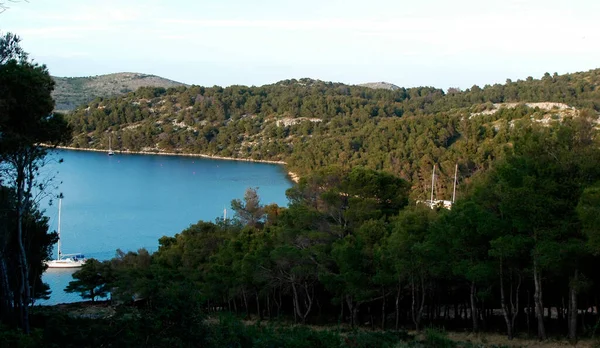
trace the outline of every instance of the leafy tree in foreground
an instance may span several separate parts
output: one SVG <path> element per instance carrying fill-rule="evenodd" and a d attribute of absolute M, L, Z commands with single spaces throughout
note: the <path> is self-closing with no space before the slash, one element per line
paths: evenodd
<path fill-rule="evenodd" d="M 109 291 L 109 283 L 112 279 L 110 263 L 106 262 L 101 262 L 93 258 L 88 260 L 87 260 L 80 270 L 76 271 L 72 276 L 75 280 L 70 282 L 64 290 L 70 293 L 79 293 L 83 299 L 90 299 L 93 303 L 97 297 L 105 297 Z"/>
<path fill-rule="evenodd" d="M 508 232 L 503 240 L 494 241 L 493 257 L 500 258 L 505 252 L 510 254 L 511 244 L 516 243 L 525 246 L 530 245 L 530 263 L 534 286 L 534 305 L 538 326 L 538 338 L 547 339 L 546 327 L 544 320 L 543 285 L 546 274 L 552 273 L 554 277 L 563 277 L 569 280 L 569 314 L 568 327 L 571 340 L 576 340 L 578 308 L 577 295 L 581 287 L 580 268 L 586 255 L 585 238 L 576 208 L 586 187 L 590 186 L 600 178 L 600 171 L 597 165 L 600 161 L 600 152 L 595 142 L 590 120 L 580 119 L 566 120 L 563 125 L 550 127 L 533 127 L 525 130 L 515 142 L 513 153 L 490 173 L 487 182 L 479 189 L 485 200 L 479 201 L 502 222 Z"/>
<path fill-rule="evenodd" d="M 47 150 L 38 144 L 56 144 L 70 139 L 71 131 L 61 115 L 52 113 L 54 105 L 51 95 L 54 83 L 45 66 L 29 62 L 26 55 L 18 45 L 20 39 L 10 33 L 0 37 L 0 102 L 0 166 L 2 172 L 0 184 L 13 192 L 15 215 L 9 219 L 14 219 L 15 231 L 9 231 L 9 238 L 14 241 L 14 268 L 0 271 L 18 275 L 13 291 L 13 307 L 2 310 L 17 310 L 20 324 L 25 333 L 29 333 L 29 306 L 32 300 L 31 265 L 37 265 L 41 260 L 33 259 L 27 243 L 32 237 L 28 235 L 29 231 L 25 228 L 27 217 L 34 213 L 36 201 L 34 194 L 45 190 L 47 182 L 38 181 L 38 172 L 43 165 Z M 35 269 L 41 274 L 42 268 L 36 266 Z M 48 245 L 40 245 L 44 250 Z M 45 235 L 44 230 L 37 230 Z M 0 265 L 8 264 L 5 260 Z M 34 254 L 38 257 L 44 254 Z"/>
<path fill-rule="evenodd" d="M 492 215 L 473 201 L 459 201 L 441 220 L 436 229 L 433 229 L 430 239 L 437 243 L 441 243 L 443 247 L 435 250 L 445 250 L 445 259 L 451 267 L 453 274 L 463 279 L 468 284 L 467 288 L 469 292 L 469 301 L 471 308 L 473 327 L 474 332 L 479 331 L 479 320 L 477 298 L 478 288 L 484 288 L 489 284 L 494 271 L 488 259 L 489 241 L 498 233 L 497 224 Z"/>
<path fill-rule="evenodd" d="M 427 291 L 427 284 L 431 278 L 433 271 L 433 264 L 427 239 L 430 225 L 434 220 L 434 212 L 430 209 L 421 206 L 417 207 L 411 207 L 401 211 L 397 218 L 393 221 L 391 234 L 386 244 L 388 257 L 392 260 L 394 270 L 399 287 L 407 287 L 410 294 L 410 318 L 417 331 L 421 329 Z"/>

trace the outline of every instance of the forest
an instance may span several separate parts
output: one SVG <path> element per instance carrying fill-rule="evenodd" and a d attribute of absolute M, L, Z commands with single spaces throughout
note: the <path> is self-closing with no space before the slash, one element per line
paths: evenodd
<path fill-rule="evenodd" d="M 214 87 L 142 88 L 119 98 L 97 99 L 67 115 L 74 130 L 72 147 L 107 149 L 111 137 L 114 150 L 193 153 L 239 158 L 285 161 L 289 169 L 301 176 L 325 166 L 338 165 L 350 169 L 357 165 L 393 173 L 415 185 L 411 197 L 422 200 L 428 197 L 432 167 L 437 164 L 439 179 L 435 190 L 448 199 L 452 187 L 455 165 L 459 165 L 459 182 L 467 182 L 477 171 L 486 170 L 499 157 L 513 130 L 532 122 L 542 123 L 580 114 L 595 118 L 600 107 L 600 69 L 587 72 L 563 75 L 547 74 L 540 79 L 528 79 L 480 87 L 474 86 L 464 91 L 454 88 L 447 91 L 431 87 L 401 88 L 395 91 L 353 86 L 310 79 L 288 80 L 260 87 L 232 86 L 226 88 Z"/>
<path fill-rule="evenodd" d="M 395 331 L 410 329 L 417 331 L 432 327 L 479 332 L 502 331 L 510 339 L 522 333 L 544 340 L 553 335 L 568 336 L 574 343 L 579 335 L 590 336 L 596 332 L 599 321 L 597 297 L 600 281 L 594 268 L 598 264 L 600 193 L 600 154 L 593 123 L 578 117 L 550 127 L 535 125 L 517 132 L 511 139 L 513 146 L 504 149 L 505 155 L 490 170 L 475 177 L 464 195 L 449 209 L 432 209 L 422 204 L 409 203 L 410 183 L 388 173 L 359 167 L 348 170 L 338 167 L 324 168 L 302 178 L 299 184 L 288 190 L 289 207 L 263 206 L 255 189 L 248 188 L 243 200 L 231 201 L 236 217 L 231 220 L 201 221 L 172 237 L 161 237 L 159 250 L 151 255 L 145 250 L 118 254 L 110 261 L 89 263 L 73 277 L 79 292 L 92 300 L 102 290 L 112 289 L 113 300 L 142 302 L 161 312 L 171 308 L 180 320 L 187 320 L 199 310 L 210 315 L 228 311 L 244 317 L 270 321 L 283 318 L 301 324 L 343 323 L 349 326 Z M 187 308 L 175 307 L 175 297 Z"/>
<path fill-rule="evenodd" d="M 311 80 L 290 80 L 264 87 L 216 87 L 144 88 L 119 98 L 94 101 L 68 115 L 53 112 L 53 82 L 45 66 L 30 61 L 13 34 L 0 36 L 0 341 L 0 346 L 117 347 L 121 346 L 168 347 L 476 347 L 474 342 L 455 342 L 446 337 L 446 330 L 479 334 L 503 333 L 509 341 L 523 337 L 595 341 L 600 319 L 598 312 L 600 281 L 595 270 L 600 252 L 600 149 L 597 135 L 599 70 L 513 82 L 462 91 L 424 87 L 389 91 Z M 257 188 L 248 188 L 243 198 L 231 201 L 234 218 L 199 222 L 173 236 L 161 237 L 157 252 L 117 250 L 113 260 L 88 260 L 65 290 L 81 294 L 91 307 L 108 292 L 111 300 L 97 305 L 110 310 L 111 315 L 73 314 L 60 307 L 34 307 L 36 299 L 48 297 L 48 288 L 40 279 L 56 238 L 37 204 L 40 194 L 53 195 L 55 184 L 40 176 L 50 146 L 66 145 L 105 148 L 111 136 L 118 149 L 191 152 L 245 158 L 283 160 L 301 175 L 300 182 L 287 191 L 288 206 L 262 205 Z M 429 182 L 434 164 L 441 171 L 434 189 L 438 197 L 450 195 L 454 167 L 458 165 L 460 182 L 458 198 L 449 210 L 419 203 L 431 189 Z"/>

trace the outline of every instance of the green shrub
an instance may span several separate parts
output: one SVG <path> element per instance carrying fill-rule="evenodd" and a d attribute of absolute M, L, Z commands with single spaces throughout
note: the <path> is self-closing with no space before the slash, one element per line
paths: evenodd
<path fill-rule="evenodd" d="M 377 347 L 395 347 L 400 340 L 401 342 L 401 334 L 390 332 L 372 332 L 356 331 L 343 339 L 345 344 L 344 346 L 360 348 Z"/>
<path fill-rule="evenodd" d="M 426 347 L 445 348 L 451 348 L 456 347 L 456 343 L 447 337 L 446 332 L 438 329 L 430 328 L 425 331 L 425 342 Z"/>
<path fill-rule="evenodd" d="M 25 348 L 32 347 L 38 347 L 43 346 L 42 341 L 42 334 L 41 330 L 33 330 L 31 334 L 27 335 L 23 334 L 20 330 L 16 329 L 10 329 L 0 325 L 0 348 L 4 348 L 21 347 Z"/>

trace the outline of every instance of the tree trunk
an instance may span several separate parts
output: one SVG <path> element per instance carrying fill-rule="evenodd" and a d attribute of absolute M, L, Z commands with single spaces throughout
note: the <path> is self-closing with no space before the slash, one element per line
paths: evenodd
<path fill-rule="evenodd" d="M 13 306 L 11 303 L 12 294 L 10 288 L 8 276 L 8 272 L 5 258 L 3 252 L 0 256 L 0 318 L 0 322 L 8 325 L 8 320 L 13 310 Z"/>
<path fill-rule="evenodd" d="M 530 322 L 531 306 L 530 302 L 531 298 L 531 295 L 529 290 L 527 290 L 527 314 L 526 319 L 527 331 L 527 335 L 529 336 L 531 335 L 530 330 L 531 332 L 530 326 Z"/>
<path fill-rule="evenodd" d="M 519 312 L 519 297 L 520 299 L 519 293 L 522 279 L 520 274 L 518 274 L 518 280 L 516 289 L 514 294 L 513 296 L 512 285 L 512 281 L 511 284 L 511 312 L 512 310 L 511 324 L 513 335 L 514 335 L 515 322 Z M 513 300 L 514 297 L 514 302 Z"/>
<path fill-rule="evenodd" d="M 454 304 L 454 320 L 457 320 L 459 317 L 459 305 L 456 301 Z"/>
<path fill-rule="evenodd" d="M 294 318 L 294 322 L 297 323 L 297 319 L 299 315 L 299 311 L 298 307 L 299 305 L 298 300 L 298 296 L 296 286 L 294 282 L 292 282 L 293 298 L 292 296 L 293 302 Z"/>
<path fill-rule="evenodd" d="M 17 182 L 17 232 L 18 254 L 18 267 L 20 272 L 19 283 L 19 302 L 21 326 L 25 334 L 29 334 L 30 330 L 29 325 L 29 308 L 30 290 L 28 278 L 29 273 L 26 252 L 23 239 L 23 220 L 25 212 L 25 194 L 24 189 L 25 179 L 24 174 L 19 170 Z"/>
<path fill-rule="evenodd" d="M 422 276 L 420 278 L 420 284 L 415 285 L 414 276 L 411 280 L 412 296 L 412 319 L 415 326 L 416 331 L 420 331 L 420 323 L 422 316 L 424 308 L 425 297 L 425 293 L 424 280 Z M 419 288 L 418 290 L 419 285 L 421 293 L 420 299 L 417 299 Z"/>
<path fill-rule="evenodd" d="M 565 303 L 564 296 L 562 296 L 561 299 L 562 306 L 561 307 L 557 307 L 557 317 L 559 324 L 562 323 L 563 318 L 565 313 L 565 308 L 568 313 L 569 304 L 568 306 L 565 306 Z M 570 321 L 567 318 L 567 325 L 569 325 L 568 321 Z M 549 309 L 551 312 L 551 307 Z M 567 316 L 569 315 L 567 312 Z M 569 288 L 570 290 L 570 285 Z"/>
<path fill-rule="evenodd" d="M 351 327 L 354 328 L 356 324 L 357 316 L 357 312 L 355 308 L 355 305 L 353 301 L 352 296 L 348 295 L 346 295 L 346 302 L 349 308 L 350 313 L 351 317 Z"/>
<path fill-rule="evenodd" d="M 271 310 L 270 299 L 270 294 L 268 294 L 267 299 L 267 307 L 268 319 L 271 320 L 272 318 Z"/>
<path fill-rule="evenodd" d="M 424 277 L 421 275 L 420 283 L 421 285 L 421 298 L 420 309 L 418 314 L 418 318 L 419 322 L 420 322 L 422 318 L 422 314 L 425 306 L 425 300 L 426 294 L 424 281 Z"/>
<path fill-rule="evenodd" d="M 281 288 L 278 293 L 279 301 L 277 301 L 277 299 L 274 295 L 274 299 L 276 303 L 277 309 L 277 317 L 279 318 L 281 314 L 281 308 L 283 304 L 282 295 L 282 293 Z"/>
<path fill-rule="evenodd" d="M 440 313 L 440 317 L 444 316 L 443 317 L 443 321 L 444 323 L 448 320 L 449 314 L 449 306 L 446 304 L 444 304 Z"/>
<path fill-rule="evenodd" d="M 499 276 L 500 278 L 500 294 L 501 306 L 507 330 L 507 336 L 509 340 L 513 340 L 513 328 L 511 322 L 509 318 L 509 314 L 505 298 L 504 284 L 503 277 L 503 267 L 502 260 L 500 260 Z"/>
<path fill-rule="evenodd" d="M 306 281 L 305 280 L 303 288 L 305 293 L 304 301 L 304 305 L 305 311 L 302 315 L 302 323 L 305 324 L 307 316 L 308 316 L 312 309 L 314 296 L 314 288 L 311 284 L 310 287 Z"/>
<path fill-rule="evenodd" d="M 569 340 L 574 344 L 577 340 L 577 325 L 578 307 L 577 303 L 578 275 L 578 271 L 579 270 L 575 269 L 573 278 L 570 285 L 569 294 L 569 326 L 568 324 Z"/>
<path fill-rule="evenodd" d="M 340 298 L 340 312 L 339 323 L 343 323 L 344 321 L 344 300 L 345 296 L 343 294 Z"/>
<path fill-rule="evenodd" d="M 386 324 L 386 298 L 385 289 L 382 288 L 382 294 L 383 296 L 382 301 L 382 305 L 381 312 L 382 310 L 381 325 L 381 329 L 384 330 L 385 330 Z"/>
<path fill-rule="evenodd" d="M 245 290 L 242 286 L 242 292 L 244 304 L 246 312 L 246 318 L 249 318 L 249 311 L 247 299 Z"/>
<path fill-rule="evenodd" d="M 475 294 L 476 292 L 475 281 L 471 282 L 470 291 L 470 299 L 471 313 L 473 329 L 473 332 L 478 332 L 478 312 L 476 302 L 476 298 Z"/>
<path fill-rule="evenodd" d="M 541 276 L 538 267 L 536 258 L 534 257 L 533 265 L 534 287 L 535 285 L 534 298 L 534 303 L 536 316 L 537 320 L 538 334 L 538 338 L 541 340 L 546 340 L 547 338 L 544 323 L 544 311 L 542 293 L 542 289 Z"/>
<path fill-rule="evenodd" d="M 261 320 L 263 319 L 262 314 L 260 308 L 260 302 L 259 298 L 258 289 L 256 289 L 255 296 L 257 308 L 257 314 L 259 318 L 259 320 Z"/>
<path fill-rule="evenodd" d="M 411 278 L 411 292 L 412 296 L 411 307 L 412 318 L 413 322 L 415 325 L 415 329 L 418 333 L 419 329 L 419 322 L 415 319 L 417 318 L 416 313 L 416 300 L 415 287 L 414 278 Z"/>
<path fill-rule="evenodd" d="M 398 285 L 397 293 L 395 303 L 395 328 L 397 332 L 399 329 L 399 303 L 400 299 L 401 287 L 402 286 Z"/>

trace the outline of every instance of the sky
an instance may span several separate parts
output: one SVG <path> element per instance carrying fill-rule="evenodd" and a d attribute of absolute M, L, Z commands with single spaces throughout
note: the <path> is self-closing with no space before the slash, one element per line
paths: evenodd
<path fill-rule="evenodd" d="M 568 0 L 409 0 L 210 0 L 108 0 L 100 1 L 78 0 L 34 0 L 11 2 L 0 0 L 9 7 L 0 16 L 0 31 L 15 33 L 22 38 L 22 46 L 34 60 L 47 65 L 53 76 L 89 76 L 119 72 L 137 72 L 151 74 L 186 83 L 206 86 L 263 85 L 286 79 L 307 77 L 351 84 L 384 81 L 405 87 L 422 86 L 469 88 L 474 85 L 502 83 L 507 79 L 540 78 L 545 72 L 561 74 L 600 68 L 600 22 L 596 19 L 600 10 L 600 1 Z"/>

